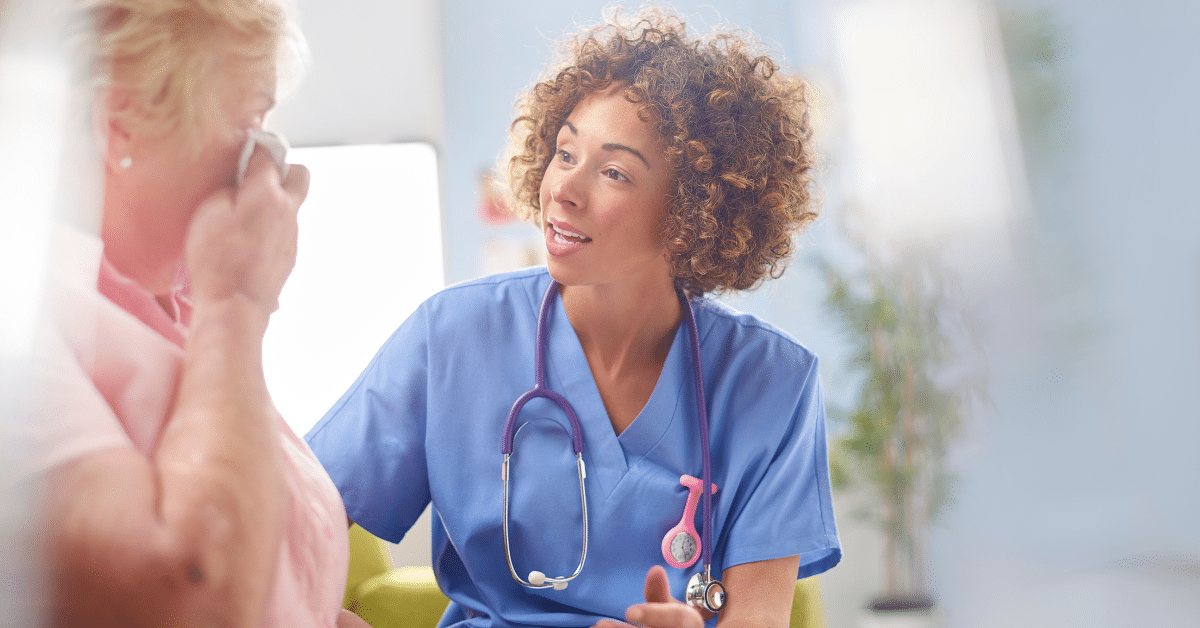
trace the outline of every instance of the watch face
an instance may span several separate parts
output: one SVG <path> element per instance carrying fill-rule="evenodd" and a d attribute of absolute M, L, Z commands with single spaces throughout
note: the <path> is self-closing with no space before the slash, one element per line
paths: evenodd
<path fill-rule="evenodd" d="M 687 532 L 680 532 L 673 537 L 670 544 L 670 552 L 675 561 L 682 564 L 686 564 L 692 561 L 696 554 L 697 546 L 697 540 L 694 536 Z"/>

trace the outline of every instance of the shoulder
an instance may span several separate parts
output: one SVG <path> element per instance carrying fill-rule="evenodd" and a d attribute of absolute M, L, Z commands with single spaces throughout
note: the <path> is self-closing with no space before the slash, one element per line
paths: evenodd
<path fill-rule="evenodd" d="M 513 308 L 537 307 L 550 283 L 551 279 L 545 267 L 533 267 L 469 280 L 446 287 L 432 296 L 421 306 L 424 310 L 435 310 L 446 314 L 455 313 L 462 314 L 509 310 Z"/>
<path fill-rule="evenodd" d="M 706 354 L 711 352 L 728 357 L 736 355 L 752 358 L 751 363 L 757 363 L 762 369 L 785 369 L 795 372 L 815 374 L 817 369 L 817 356 L 788 333 L 752 314 L 740 311 L 727 304 L 706 297 L 693 301 L 701 343 Z"/>
<path fill-rule="evenodd" d="M 538 310 L 551 279 L 545 267 L 537 267 L 483 277 L 466 281 L 446 287 L 423 302 L 401 328 L 403 335 L 420 334 L 433 344 L 472 346 L 476 342 L 493 345 L 524 327 L 536 325 Z"/>

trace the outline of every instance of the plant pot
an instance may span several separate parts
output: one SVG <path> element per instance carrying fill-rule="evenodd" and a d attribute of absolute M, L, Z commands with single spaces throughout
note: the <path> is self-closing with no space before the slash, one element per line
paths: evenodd
<path fill-rule="evenodd" d="M 931 598 L 921 596 L 878 598 L 868 605 L 859 618 L 859 628 L 940 628 L 942 621 Z"/>

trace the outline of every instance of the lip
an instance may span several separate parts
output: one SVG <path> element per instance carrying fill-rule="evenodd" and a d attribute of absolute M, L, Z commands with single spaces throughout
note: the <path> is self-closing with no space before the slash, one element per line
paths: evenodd
<path fill-rule="evenodd" d="M 586 238 L 591 241 L 591 237 L 584 233 L 579 229 L 567 222 L 550 218 L 546 222 L 557 230 L 574 236 Z"/>
<path fill-rule="evenodd" d="M 565 257 L 578 252 L 591 244 L 591 238 L 578 229 L 566 222 L 548 218 L 545 224 L 544 231 L 547 253 L 555 257 Z M 559 237 L 558 232 L 588 238 L 588 242 L 575 242 Z"/>

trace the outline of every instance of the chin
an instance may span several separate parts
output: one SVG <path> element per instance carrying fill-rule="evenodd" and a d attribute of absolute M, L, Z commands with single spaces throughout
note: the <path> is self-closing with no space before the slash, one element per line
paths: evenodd
<path fill-rule="evenodd" d="M 580 274 L 577 269 L 570 268 L 569 265 L 557 260 L 551 256 L 546 261 L 546 265 L 551 278 L 558 283 L 566 286 L 582 284 Z"/>

